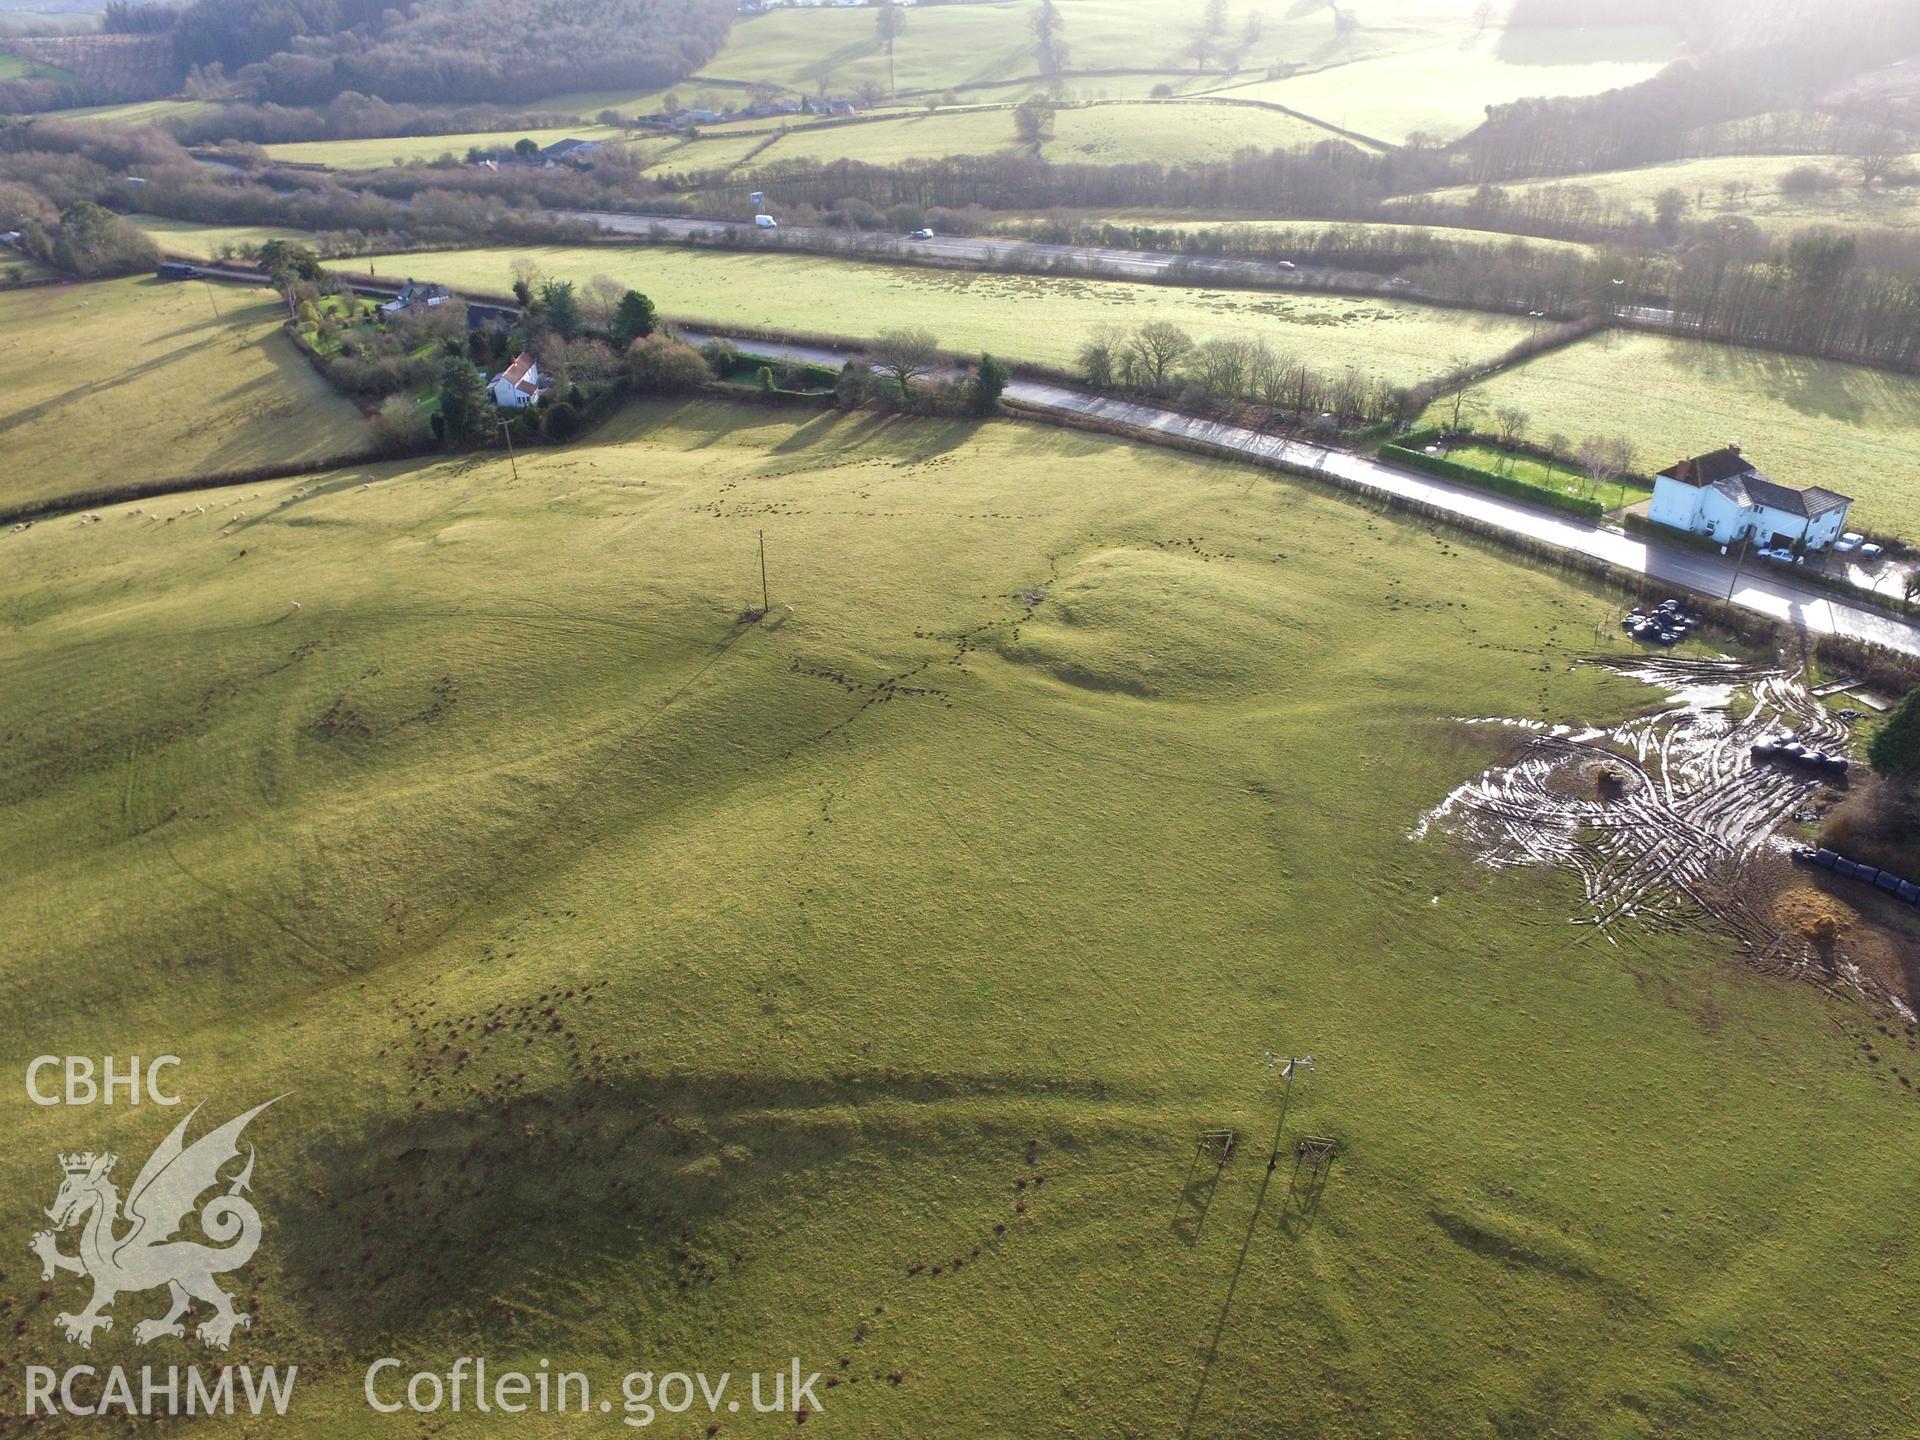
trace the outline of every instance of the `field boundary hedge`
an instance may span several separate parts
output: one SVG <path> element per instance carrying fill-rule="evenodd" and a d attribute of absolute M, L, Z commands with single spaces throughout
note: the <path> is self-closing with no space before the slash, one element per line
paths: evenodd
<path fill-rule="evenodd" d="M 1473 486 L 1597 521 L 1607 512 L 1600 501 L 1563 495 L 1517 480 L 1395 444 L 1380 446 L 1379 456 L 1406 467 L 1422 470 L 1445 478 L 1456 479 Z"/>
<path fill-rule="evenodd" d="M 283 479 L 430 453 L 425 447 L 417 450 L 384 453 L 369 449 L 320 457 L 310 460 L 140 481 L 18 504 L 0 508 L 0 525 L 47 519 L 92 508 L 116 505 L 132 501 L 261 481 Z"/>

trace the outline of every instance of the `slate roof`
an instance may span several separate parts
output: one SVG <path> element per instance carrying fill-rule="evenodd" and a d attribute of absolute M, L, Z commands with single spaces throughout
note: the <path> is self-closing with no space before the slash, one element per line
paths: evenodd
<path fill-rule="evenodd" d="M 1697 487 L 1714 485 L 1723 480 L 1752 472 L 1755 467 L 1737 448 L 1730 446 L 1681 462 L 1659 473 L 1664 476 L 1684 481 Z"/>
<path fill-rule="evenodd" d="M 1851 498 L 1818 486 L 1800 489 L 1776 483 L 1761 473 L 1737 447 L 1730 446 L 1680 462 L 1659 473 L 1664 477 L 1697 487 L 1711 487 L 1742 508 L 1763 506 L 1809 520 L 1852 504 Z"/>

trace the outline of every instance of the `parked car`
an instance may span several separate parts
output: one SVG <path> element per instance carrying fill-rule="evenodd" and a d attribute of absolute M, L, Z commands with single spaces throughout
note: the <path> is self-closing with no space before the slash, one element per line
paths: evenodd
<path fill-rule="evenodd" d="M 1866 542 L 1859 547 L 1859 553 L 1862 558 L 1868 560 L 1875 559 L 1884 554 L 1884 547 L 1874 543 Z"/>
<path fill-rule="evenodd" d="M 910 232 L 907 238 L 917 241 L 924 241 L 934 239 L 934 232 L 929 228 L 924 227 Z"/>
<path fill-rule="evenodd" d="M 1834 543 L 1834 550 L 1840 553 L 1850 553 L 1860 548 L 1864 543 L 1864 536 L 1856 532 L 1844 532 Z"/>
<path fill-rule="evenodd" d="M 1793 563 L 1795 558 L 1790 548 L 1776 546 L 1760 552 L 1765 558 L 1784 563 Z"/>
<path fill-rule="evenodd" d="M 762 229 L 773 229 L 778 228 L 778 223 L 772 216 L 765 214 L 756 214 L 754 221 L 756 227 Z"/>

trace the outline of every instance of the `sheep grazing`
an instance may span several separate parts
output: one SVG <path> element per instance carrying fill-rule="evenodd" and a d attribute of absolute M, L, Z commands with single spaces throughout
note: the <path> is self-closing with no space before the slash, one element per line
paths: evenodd
<path fill-rule="evenodd" d="M 301 602 L 295 601 L 290 603 L 293 610 L 297 611 L 302 609 Z"/>

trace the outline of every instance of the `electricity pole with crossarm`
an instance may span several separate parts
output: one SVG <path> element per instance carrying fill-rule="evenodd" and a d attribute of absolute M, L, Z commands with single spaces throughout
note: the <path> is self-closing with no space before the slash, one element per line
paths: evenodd
<path fill-rule="evenodd" d="M 1279 1067 L 1281 1075 L 1286 1082 L 1268 1166 L 1269 1173 L 1278 1166 L 1283 1131 L 1296 1070 L 1303 1065 L 1309 1072 L 1316 1068 L 1312 1056 L 1284 1058 L 1269 1049 L 1265 1054 L 1265 1066 L 1269 1070 Z"/>

